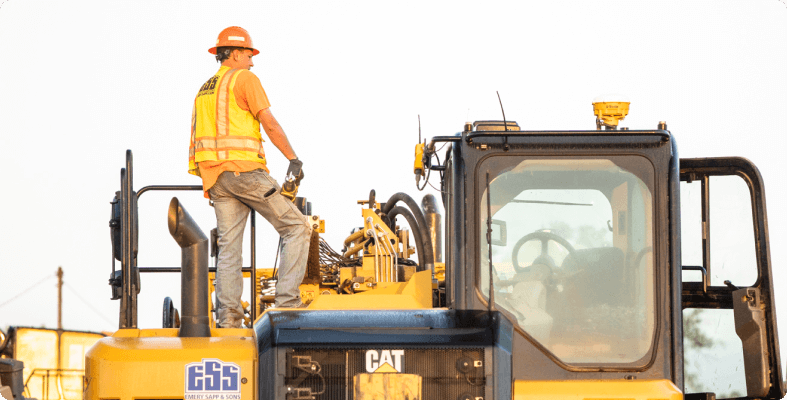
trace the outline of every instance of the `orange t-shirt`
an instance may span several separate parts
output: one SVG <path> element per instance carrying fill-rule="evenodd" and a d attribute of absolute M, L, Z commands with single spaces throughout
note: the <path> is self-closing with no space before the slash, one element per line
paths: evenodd
<path fill-rule="evenodd" d="M 269 108 L 270 104 L 266 94 L 257 76 L 253 73 L 247 70 L 241 70 L 238 74 L 233 90 L 236 99 L 236 103 L 241 109 L 249 111 L 256 117 L 261 109 Z"/>
<path fill-rule="evenodd" d="M 249 71 L 245 70 L 238 73 L 233 90 L 235 97 L 236 104 L 242 109 L 250 112 L 256 117 L 260 111 L 270 107 L 270 103 L 264 90 L 257 76 Z M 203 184 L 204 197 L 209 198 L 208 190 L 214 185 L 220 174 L 226 171 L 233 172 L 246 172 L 258 169 L 262 169 L 269 172 L 265 164 L 251 161 L 204 161 L 197 164 L 202 178 Z"/>

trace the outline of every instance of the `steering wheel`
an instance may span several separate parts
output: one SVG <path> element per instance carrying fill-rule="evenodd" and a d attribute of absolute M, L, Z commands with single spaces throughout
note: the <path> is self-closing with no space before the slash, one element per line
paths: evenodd
<path fill-rule="evenodd" d="M 545 231 L 535 231 L 520 238 L 514 246 L 512 254 L 512 261 L 514 268 L 518 273 L 527 271 L 525 267 L 520 266 L 518 258 L 518 254 L 522 246 L 527 242 L 533 240 L 537 240 L 541 241 L 541 252 L 535 261 L 540 261 L 550 267 L 550 269 L 556 265 L 548 253 L 548 243 L 550 240 L 556 242 L 568 250 L 569 254 L 573 254 L 575 250 L 571 244 L 564 238 L 556 234 Z"/>
<path fill-rule="evenodd" d="M 640 250 L 634 259 L 634 264 L 633 262 L 632 267 L 637 268 L 646 254 L 651 253 L 653 252 L 653 248 L 651 245 Z"/>

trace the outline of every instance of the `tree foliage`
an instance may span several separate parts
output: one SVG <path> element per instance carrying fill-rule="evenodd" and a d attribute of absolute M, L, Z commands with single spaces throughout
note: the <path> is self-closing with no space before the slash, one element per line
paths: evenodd
<path fill-rule="evenodd" d="M 704 349 L 710 349 L 717 343 L 713 339 L 707 336 L 701 329 L 703 310 L 698 309 L 694 309 L 683 313 L 683 320 L 684 348 L 684 379 L 686 392 L 696 393 L 706 391 L 705 387 L 700 379 L 699 366 L 692 364 L 692 360 L 697 360 L 697 354 Z"/>

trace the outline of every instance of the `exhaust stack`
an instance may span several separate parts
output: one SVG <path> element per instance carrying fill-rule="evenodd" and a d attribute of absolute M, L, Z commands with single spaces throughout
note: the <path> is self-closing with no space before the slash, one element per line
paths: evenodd
<path fill-rule="evenodd" d="M 432 244 L 435 263 L 443 263 L 442 245 L 442 218 L 438 207 L 436 198 L 433 195 L 429 194 L 423 197 L 421 204 L 426 221 L 429 238 Z"/>
<path fill-rule="evenodd" d="M 168 211 L 168 225 L 170 233 L 182 250 L 181 275 L 181 325 L 178 337 L 211 337 L 208 312 L 208 239 L 196 223 L 182 206 L 177 198 L 173 196 Z"/>

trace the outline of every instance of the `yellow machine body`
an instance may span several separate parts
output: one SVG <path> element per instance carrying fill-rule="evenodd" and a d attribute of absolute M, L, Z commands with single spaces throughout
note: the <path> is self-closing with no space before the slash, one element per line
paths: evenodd
<path fill-rule="evenodd" d="M 618 380 L 548 381 L 529 381 L 515 380 L 513 395 L 514 400 L 641 400 L 683 400 L 683 394 L 670 380 L 634 380 L 626 381 Z"/>
<path fill-rule="evenodd" d="M 682 321 L 657 313 L 675 305 L 661 296 L 668 291 L 652 282 L 662 275 L 632 275 L 631 281 L 644 277 L 652 281 L 630 297 L 647 305 L 626 315 L 601 299 L 598 310 L 580 306 L 594 296 L 571 287 L 598 283 L 586 277 L 560 284 L 557 272 L 595 274 L 610 268 L 606 254 L 631 258 L 630 264 L 650 263 L 667 248 L 663 242 L 631 251 L 635 238 L 645 246 L 657 235 L 668 234 L 657 230 L 666 218 L 653 210 L 664 210 L 667 194 L 649 190 L 665 183 L 654 178 L 666 176 L 668 153 L 662 132 L 638 132 L 654 148 L 632 155 L 628 136 L 586 131 L 505 133 L 520 130 L 514 121 L 484 121 L 474 133 L 468 123 L 462 138 L 442 137 L 440 141 L 451 142 L 451 164 L 431 166 L 435 142 L 416 144 L 414 167 L 417 182 L 427 170 L 441 170 L 443 200 L 448 213 L 449 268 L 434 251 L 441 243 L 425 247 L 424 232 L 440 225 L 427 222 L 415 201 L 404 193 L 396 193 L 384 207 L 376 201 L 374 190 L 362 203 L 362 224 L 345 239 L 340 253 L 332 249 L 318 235 L 325 232 L 325 222 L 317 216 L 306 217 L 313 228 L 305 274 L 299 288 L 304 309 L 275 309 L 275 269 L 255 269 L 252 295 L 257 321 L 246 320 L 244 325 L 255 329 L 216 329 L 215 314 L 210 314 L 210 337 L 179 338 L 177 329 L 123 329 L 99 341 L 86 353 L 84 399 L 103 400 L 165 399 L 204 400 L 353 398 L 357 400 L 383 400 L 449 398 L 446 392 L 459 388 L 449 397 L 464 400 L 683 400 L 682 378 L 680 345 L 653 344 L 652 359 L 627 354 L 579 357 L 560 355 L 561 348 L 582 349 L 594 347 L 584 323 L 613 343 L 629 334 L 620 326 L 652 323 L 647 337 L 668 332 L 677 343 Z M 609 192 L 597 191 L 611 202 L 600 232 L 617 232 L 602 249 L 565 246 L 574 263 L 599 264 L 596 270 L 569 265 L 578 271 L 555 271 L 554 283 L 538 277 L 540 263 L 521 268 L 515 260 L 493 263 L 493 245 L 507 246 L 505 236 L 522 233 L 494 217 L 489 169 L 508 167 L 524 169 L 533 159 L 549 173 L 533 179 L 535 190 L 552 190 L 554 182 L 567 176 L 584 184 L 587 177 L 621 175 L 635 156 L 661 161 L 663 171 L 640 172 L 655 182 L 636 191 L 632 181 L 602 180 Z M 512 295 L 546 292 L 546 284 L 555 286 L 552 294 L 567 292 L 555 312 L 576 308 L 582 312 L 554 331 L 565 340 L 550 348 L 550 337 L 537 337 L 544 325 L 536 318 L 547 297 L 530 299 Z M 193 396 L 191 368 L 207 367 L 211 361 L 237 369 L 238 392 Z M 614 130 L 629 112 L 629 101 L 608 97 L 592 102 L 598 126 Z M 577 159 L 557 160 L 530 154 L 548 134 L 578 153 Z M 484 181 L 471 182 L 471 162 L 482 168 L 488 154 L 507 160 L 486 170 L 486 216 L 476 208 Z M 579 206 L 595 205 L 515 198 L 526 185 L 515 186 L 502 179 L 498 187 L 510 202 Z M 420 250 L 416 267 L 408 230 L 396 226 L 396 215 L 406 216 Z M 585 139 L 617 158 L 604 159 L 583 148 Z M 627 236 L 633 214 L 641 217 L 641 236 Z M 625 321 L 596 329 L 598 313 Z M 493 275 L 494 268 L 503 265 L 525 270 L 508 274 L 518 278 Z M 505 303 L 516 300 L 528 307 L 517 316 Z M 485 230 L 488 254 L 474 254 L 468 246 L 483 244 Z M 548 253 L 551 230 L 541 229 L 543 254 Z M 208 303 L 212 310 L 215 273 L 209 275 Z M 488 265 L 486 299 L 479 261 Z M 637 215 L 628 196 L 636 197 L 643 211 Z M 522 236 L 512 250 L 516 255 L 527 240 Z M 461 151 L 469 151 L 468 165 L 460 164 Z M 563 147 L 545 153 L 566 158 Z M 411 215 L 396 206 L 400 201 L 408 205 Z M 584 173 L 569 176 L 562 169 Z M 501 237 L 499 245 L 492 237 L 493 232 Z M 500 297 L 494 302 L 493 285 Z"/>
<path fill-rule="evenodd" d="M 387 283 L 378 284 L 379 287 L 351 295 L 320 295 L 309 305 L 308 309 L 341 310 L 401 309 L 421 309 L 432 308 L 432 292 L 431 271 L 423 271 L 413 274 L 409 281 L 405 282 Z"/>
<path fill-rule="evenodd" d="M 432 291 L 433 287 L 431 271 L 416 272 L 416 268 L 411 266 L 394 267 L 397 258 L 406 258 L 413 254 L 413 249 L 409 247 L 407 231 L 402 231 L 398 234 L 392 231 L 372 209 L 364 208 L 361 213 L 364 223 L 363 228 L 349 237 L 345 242 L 349 249 L 345 254 L 360 259 L 361 266 L 340 268 L 339 282 L 347 282 L 352 288 L 352 295 L 344 294 L 338 295 L 335 286 L 307 283 L 300 284 L 302 302 L 308 305 L 308 309 L 336 310 L 423 309 L 432 308 Z M 258 276 L 270 277 L 271 270 L 258 270 Z M 378 236 L 376 241 L 372 234 Z"/>
<path fill-rule="evenodd" d="M 354 400 L 405 400 L 416 399 L 421 392 L 422 384 L 422 377 L 417 375 L 396 373 L 395 369 L 393 373 L 383 373 L 359 374 L 354 377 Z"/>
<path fill-rule="evenodd" d="M 256 365 L 257 353 L 251 329 L 211 329 L 211 338 L 179 338 L 177 328 L 165 329 L 120 329 L 113 336 L 102 339 L 86 354 L 85 399 L 112 399 L 121 400 L 144 399 L 184 399 L 186 370 L 188 364 L 201 362 L 207 358 L 235 364 L 240 368 L 240 391 L 238 399 L 255 399 Z"/>

